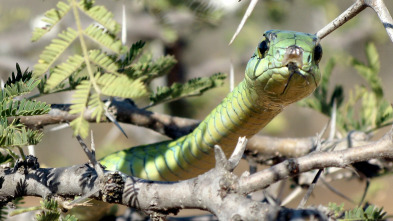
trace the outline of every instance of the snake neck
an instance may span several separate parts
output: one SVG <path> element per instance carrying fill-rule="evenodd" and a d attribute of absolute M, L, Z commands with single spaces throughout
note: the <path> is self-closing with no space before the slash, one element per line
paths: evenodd
<path fill-rule="evenodd" d="M 102 159 L 101 163 L 106 166 L 110 170 L 120 170 L 125 173 L 146 179 L 153 180 L 159 180 L 174 181 L 187 179 L 203 173 L 214 167 L 215 163 L 213 147 L 217 144 L 223 149 L 227 157 L 232 153 L 237 143 L 239 137 L 250 137 L 255 134 L 268 123 L 278 114 L 282 111 L 282 106 L 270 102 L 263 93 L 258 93 L 245 79 L 207 116 L 193 132 L 176 140 L 163 142 L 151 145 L 140 146 L 117 152 Z"/>
<path fill-rule="evenodd" d="M 278 114 L 282 111 L 283 107 L 282 105 L 275 105 L 268 101 L 264 95 L 257 92 L 247 80 L 243 80 L 205 119 L 192 133 L 188 135 L 186 139 L 193 139 L 190 143 L 195 145 L 203 152 L 209 154 L 212 152 L 213 147 L 217 144 L 221 146 L 228 157 L 232 152 L 237 143 L 239 137 L 245 136 L 249 138 L 258 132 Z"/>

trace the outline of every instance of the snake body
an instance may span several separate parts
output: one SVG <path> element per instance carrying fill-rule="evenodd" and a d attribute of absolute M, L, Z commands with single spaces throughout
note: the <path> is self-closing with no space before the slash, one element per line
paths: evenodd
<path fill-rule="evenodd" d="M 265 39 L 259 43 L 246 68 L 244 80 L 217 106 L 193 132 L 178 139 L 169 141 L 135 147 L 117 152 L 104 157 L 100 162 L 109 170 L 118 170 L 124 173 L 145 179 L 152 180 L 174 181 L 187 179 L 203 173 L 214 167 L 215 162 L 213 148 L 215 144 L 220 145 L 228 157 L 232 152 L 240 136 L 251 137 L 259 131 L 289 104 L 297 101 L 307 96 L 315 90 L 321 77 L 318 65 L 322 55 L 322 49 L 315 35 L 291 31 L 271 30 L 264 33 Z"/>

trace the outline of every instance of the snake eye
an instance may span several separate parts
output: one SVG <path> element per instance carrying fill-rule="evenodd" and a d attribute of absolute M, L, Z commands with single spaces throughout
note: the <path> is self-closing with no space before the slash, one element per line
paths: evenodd
<path fill-rule="evenodd" d="M 263 58 L 264 57 L 266 52 L 269 48 L 266 40 L 262 41 L 258 46 L 258 48 L 261 58 Z"/>
<path fill-rule="evenodd" d="M 322 49 L 321 45 L 319 43 L 314 49 L 314 60 L 317 65 L 320 61 L 322 57 L 323 52 Z"/>

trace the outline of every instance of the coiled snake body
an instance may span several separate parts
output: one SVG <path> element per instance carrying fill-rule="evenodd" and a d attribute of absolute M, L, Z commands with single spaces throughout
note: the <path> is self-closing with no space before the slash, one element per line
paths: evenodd
<path fill-rule="evenodd" d="M 174 181 L 187 179 L 205 172 L 214 167 L 215 162 L 213 148 L 215 144 L 219 144 L 227 156 L 231 154 L 240 136 L 251 137 L 259 131 L 289 104 L 297 101 L 307 96 L 315 90 L 321 77 L 318 65 L 322 55 L 322 49 L 315 35 L 291 31 L 271 30 L 264 33 L 265 39 L 259 44 L 247 65 L 244 80 L 217 106 L 193 132 L 176 140 L 163 142 L 135 147 L 117 152 L 104 157 L 100 162 L 109 170 L 118 170 L 124 173 L 145 179 L 154 180 Z"/>

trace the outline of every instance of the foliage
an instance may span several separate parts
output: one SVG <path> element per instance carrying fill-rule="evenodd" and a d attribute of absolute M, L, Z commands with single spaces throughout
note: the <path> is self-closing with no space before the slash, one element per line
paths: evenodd
<path fill-rule="evenodd" d="M 52 40 L 51 44 L 47 46 L 41 54 L 38 62 L 34 67 L 34 76 L 42 76 L 45 72 L 49 71 L 49 77 L 44 77 L 44 84 L 40 84 L 40 93 L 50 93 L 68 90 L 76 90 L 71 108 L 71 112 L 80 116 L 69 124 L 74 128 L 74 135 L 79 134 L 83 137 L 86 137 L 89 126 L 88 122 L 83 117 L 88 107 L 92 108 L 97 121 L 100 121 L 106 108 L 101 98 L 103 96 L 119 96 L 125 98 L 136 98 L 147 94 L 147 89 L 141 80 L 131 78 L 124 74 L 118 72 L 119 67 L 118 62 L 101 50 L 96 49 L 88 50 L 85 41 L 86 37 L 91 39 L 99 45 L 108 49 L 120 57 L 128 49 L 115 37 L 119 30 L 120 25 L 113 19 L 113 14 L 102 6 L 95 6 L 92 0 L 88 4 L 84 1 L 69 0 L 66 2 L 59 2 L 56 9 L 52 9 L 48 10 L 43 20 L 49 24 L 43 30 L 37 27 L 33 33 L 33 41 L 37 40 L 42 37 L 45 33 L 59 22 L 68 12 L 73 11 L 77 30 L 69 27 Z M 82 55 L 78 54 L 74 54 L 68 57 L 66 61 L 56 65 L 55 64 L 67 49 L 76 39 L 79 39 Z M 81 12 L 85 14 L 94 20 L 98 25 L 92 24 L 83 30 L 80 24 L 79 13 Z M 130 53 L 135 53 L 132 47 Z"/>
<path fill-rule="evenodd" d="M 218 73 L 209 77 L 197 78 L 190 80 L 184 84 L 175 83 L 169 87 L 158 87 L 156 92 L 150 95 L 151 106 L 155 105 L 159 103 L 171 101 L 186 97 L 202 95 L 205 91 L 223 84 L 223 80 L 227 77 L 222 73 Z"/>
<path fill-rule="evenodd" d="M 35 216 L 36 220 L 39 221 L 54 221 L 58 220 L 60 216 L 60 212 L 58 210 L 59 207 L 57 201 L 50 199 L 51 200 L 47 200 L 41 201 L 41 207 L 42 211 Z"/>
<path fill-rule="evenodd" d="M 342 203 L 339 205 L 338 205 L 335 203 L 329 202 L 328 206 L 329 210 L 333 213 L 334 217 L 339 217 L 344 210 L 344 203 Z"/>
<path fill-rule="evenodd" d="M 85 111 L 90 108 L 98 123 L 108 111 L 103 99 L 107 96 L 114 96 L 124 98 L 137 98 L 147 95 L 148 91 L 147 86 L 153 79 L 167 74 L 177 61 L 171 56 L 163 56 L 156 59 L 149 53 L 142 54 L 144 42 L 138 41 L 129 48 L 123 45 L 116 37 L 120 26 L 113 18 L 113 14 L 103 7 L 94 5 L 94 1 L 85 1 L 69 0 L 65 2 L 58 2 L 57 8 L 48 10 L 43 21 L 49 24 L 43 28 L 36 28 L 33 33 L 33 41 L 37 40 L 59 23 L 66 14 L 72 11 L 77 29 L 68 27 L 64 30 L 42 51 L 39 61 L 34 67 L 34 76 L 43 76 L 43 81 L 39 86 L 40 93 L 44 94 L 70 90 L 75 90 L 70 113 L 79 116 L 69 124 L 74 128 L 74 135 L 80 134 L 83 138 L 88 135 L 89 124 L 84 118 Z M 177 84 L 169 88 L 160 88 L 151 98 L 154 104 L 194 94 L 200 94 L 206 90 L 215 87 L 223 78 L 218 75 L 207 79 L 201 79 L 189 81 L 184 85 Z M 82 54 L 71 54 L 66 60 L 56 65 L 65 52 L 78 38 Z M 84 29 L 81 28 L 79 16 L 80 11 L 91 18 L 94 22 Z M 107 53 L 100 49 L 88 49 L 85 41 L 86 37 L 96 42 L 99 46 L 107 48 L 112 54 Z M 199 8 L 201 12 L 206 10 Z M 44 76 L 47 71 L 49 75 Z"/>
<path fill-rule="evenodd" d="M 310 107 L 330 117 L 333 110 L 333 102 L 336 102 L 337 113 L 337 125 L 339 129 L 347 132 L 351 130 L 371 131 L 382 127 L 391 124 L 393 119 L 393 110 L 391 105 L 383 96 L 383 91 L 380 77 L 378 76 L 380 68 L 379 61 L 379 56 L 374 44 L 370 43 L 366 45 L 367 64 L 360 61 L 355 58 L 351 58 L 351 64 L 363 78 L 368 86 L 357 86 L 349 92 L 349 96 L 345 104 L 343 97 L 343 89 L 341 85 L 336 86 L 330 96 L 328 92 L 329 82 L 330 77 L 335 64 L 334 60 L 329 60 L 324 70 L 320 86 L 316 90 L 311 98 L 306 99 L 300 102 L 301 105 Z M 356 111 L 358 105 L 362 107 Z"/>
<path fill-rule="evenodd" d="M 29 129 L 18 120 L 17 117 L 22 116 L 42 115 L 48 113 L 50 109 L 50 106 L 43 102 L 31 100 L 25 98 L 19 99 L 14 99 L 19 96 L 24 95 L 30 92 L 39 84 L 40 80 L 32 76 L 32 72 L 27 69 L 23 72 L 21 71 L 20 66 L 16 63 L 16 74 L 13 72 L 10 78 L 6 82 L 0 94 L 0 147 L 6 148 L 24 146 L 32 144 L 37 144 L 41 139 L 43 135 L 40 131 Z"/>
<path fill-rule="evenodd" d="M 328 206 L 329 210 L 333 213 L 333 217 L 339 220 L 345 221 L 356 220 L 381 220 L 385 219 L 386 214 L 387 213 L 383 211 L 383 208 L 379 208 L 373 205 L 367 204 L 363 207 L 356 207 L 353 209 L 345 211 L 344 208 L 344 203 L 338 205 L 335 203 L 329 203 Z"/>
<path fill-rule="evenodd" d="M 40 221 L 76 221 L 78 220 L 75 216 L 71 215 L 67 215 L 63 217 L 61 216 L 62 212 L 60 207 L 57 201 L 53 199 L 48 199 L 50 200 L 46 200 L 40 201 L 40 206 L 37 206 L 25 208 L 21 208 L 17 207 L 18 209 L 15 210 L 10 213 L 11 216 L 17 215 L 22 213 L 35 211 L 39 211 L 35 216 L 35 220 Z M 17 204 L 21 204 L 22 203 L 16 202 Z"/>
<path fill-rule="evenodd" d="M 181 12 L 193 16 L 195 22 L 189 25 L 193 29 L 200 27 L 201 24 L 207 24 L 211 26 L 217 25 L 223 17 L 223 11 L 207 1 L 193 1 L 171 0 L 163 0 L 159 1 L 153 0 L 144 0 L 144 6 L 160 21 L 163 32 L 163 38 L 168 42 L 173 42 L 177 40 L 179 36 L 178 30 L 174 27 L 172 19 L 168 19 L 168 14 L 177 14 L 173 12 Z"/>
<path fill-rule="evenodd" d="M 345 211 L 344 218 L 339 220 L 347 221 L 352 220 L 383 220 L 386 215 L 386 212 L 383 211 L 383 208 L 379 208 L 373 205 L 367 205 L 363 208 L 361 207 L 357 207 L 351 210 L 347 211 Z"/>

